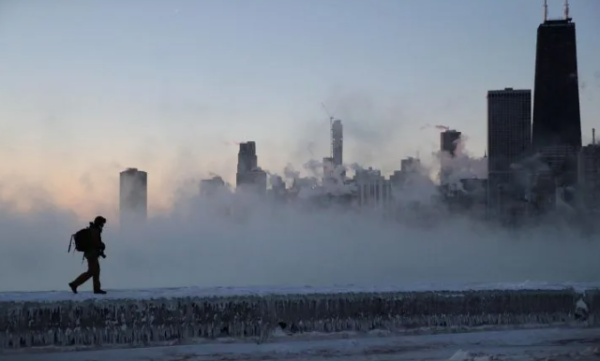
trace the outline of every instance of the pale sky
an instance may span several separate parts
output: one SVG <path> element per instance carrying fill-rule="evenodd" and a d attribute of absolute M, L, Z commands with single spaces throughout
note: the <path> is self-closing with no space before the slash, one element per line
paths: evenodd
<path fill-rule="evenodd" d="M 173 190 L 180 182 L 217 173 L 233 181 L 238 141 L 256 140 L 260 166 L 279 173 L 288 161 L 299 167 L 306 161 L 328 155 L 328 118 L 320 103 L 345 122 L 345 162 L 377 167 L 387 172 L 399 167 L 401 157 L 432 153 L 439 145 L 438 131 L 423 126 L 442 124 L 462 131 L 468 138 L 467 150 L 480 157 L 486 149 L 486 91 L 492 89 L 533 87 L 536 29 L 542 19 L 542 0 L 87 0 L 0 0 L 0 157 L 0 195 L 24 197 L 41 194 L 62 205 L 89 212 L 116 208 L 119 170 L 132 166 L 149 171 L 150 205 L 154 210 L 166 206 Z M 581 111 L 584 140 L 591 140 L 591 127 L 600 128 L 600 0 L 571 0 L 571 14 L 577 25 Z M 563 0 L 549 0 L 551 17 L 561 17 Z"/>

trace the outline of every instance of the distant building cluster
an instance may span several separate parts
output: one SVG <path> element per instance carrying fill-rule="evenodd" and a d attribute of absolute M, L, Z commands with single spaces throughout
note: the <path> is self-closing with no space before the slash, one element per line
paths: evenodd
<path fill-rule="evenodd" d="M 533 118 L 531 113 L 532 105 L 531 90 L 517 90 L 510 88 L 488 92 L 488 208 L 491 215 L 510 220 L 546 214 L 557 209 L 557 203 L 573 210 L 580 209 L 584 198 L 588 209 L 598 209 L 598 188 L 600 179 L 596 176 L 600 170 L 597 159 L 599 153 L 595 142 L 583 148 L 579 102 L 575 24 L 569 16 L 567 3 L 563 19 L 548 19 L 546 11 L 543 23 L 538 26 L 533 105 Z"/>
<path fill-rule="evenodd" d="M 537 31 L 537 42 L 534 90 L 507 88 L 487 91 L 487 150 L 484 158 L 487 163 L 485 174 L 461 170 L 462 131 L 446 128 L 440 133 L 439 156 L 440 163 L 439 183 L 433 186 L 436 192 L 424 196 L 440 201 L 449 210 L 458 212 L 470 210 L 477 215 L 511 224 L 556 210 L 558 206 L 600 212 L 600 145 L 596 144 L 594 130 L 592 145 L 582 146 L 581 124 L 579 104 L 575 25 L 569 16 L 567 4 L 564 19 L 549 19 L 545 16 Z M 432 182 L 418 158 L 401 159 L 400 166 L 388 179 L 377 169 L 354 169 L 353 177 L 347 176 L 343 155 L 344 145 L 344 128 L 341 120 L 330 116 L 330 154 L 322 159 L 322 177 L 294 177 L 289 185 L 281 176 L 269 175 L 259 167 L 256 142 L 250 141 L 239 144 L 236 178 L 236 192 L 253 194 L 278 203 L 305 201 L 312 206 L 323 207 L 340 206 L 346 209 L 370 209 L 381 210 L 387 213 L 402 212 L 402 207 L 418 208 L 424 194 L 417 196 L 424 182 Z M 147 173 L 132 168 L 121 173 L 121 218 L 124 223 L 134 222 L 128 219 L 145 219 L 147 210 Z M 200 196 L 212 197 L 227 185 L 219 176 L 201 181 Z"/>

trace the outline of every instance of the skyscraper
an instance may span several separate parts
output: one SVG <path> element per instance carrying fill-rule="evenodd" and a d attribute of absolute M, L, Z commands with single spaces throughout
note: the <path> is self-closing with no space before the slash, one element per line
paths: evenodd
<path fill-rule="evenodd" d="M 531 143 L 531 90 L 515 90 L 510 87 L 503 90 L 496 90 L 488 91 L 487 97 L 488 113 L 488 170 L 490 177 L 511 172 L 511 165 L 516 163 L 520 160 L 529 152 Z"/>
<path fill-rule="evenodd" d="M 541 155 L 541 160 L 548 165 L 548 169 L 537 173 L 534 194 L 536 208 L 542 213 L 553 208 L 555 204 L 556 194 L 561 194 L 563 201 L 570 203 L 574 198 L 572 190 L 577 180 L 577 157 L 582 144 L 579 98 L 576 41 L 576 27 L 569 15 L 568 1 L 566 2 L 564 18 L 548 20 L 547 15 L 547 6 L 545 1 L 544 22 L 538 26 L 537 37 L 533 115 L 532 146 L 533 151 Z"/>
<path fill-rule="evenodd" d="M 341 120 L 338 119 L 333 122 L 331 132 L 332 132 L 331 136 L 332 144 L 332 152 L 333 164 L 335 168 L 342 166 L 343 162 L 343 126 Z"/>
<path fill-rule="evenodd" d="M 266 194 L 267 180 L 266 172 L 259 168 L 258 165 L 256 151 L 256 145 L 254 141 L 250 141 L 245 143 L 241 143 L 239 146 L 238 161 L 236 177 L 236 188 L 240 189 L 242 188 L 251 189 L 262 195 Z"/>
<path fill-rule="evenodd" d="M 488 180 L 487 185 L 488 205 L 493 207 L 494 211 L 504 213 L 501 208 L 505 210 L 509 207 L 514 208 L 518 204 L 516 200 L 524 199 L 527 191 L 531 186 L 527 182 L 527 174 L 515 166 L 527 156 L 531 146 L 531 90 L 516 90 L 509 87 L 502 90 L 496 90 L 488 91 L 487 97 L 488 117 L 488 152 L 487 156 L 488 164 Z"/>
<path fill-rule="evenodd" d="M 254 141 L 248 141 L 250 142 L 240 143 L 239 146 L 237 172 L 239 174 L 243 174 L 257 168 L 257 164 L 256 145 Z M 239 184 L 239 180 L 236 183 L 237 186 Z"/>
<path fill-rule="evenodd" d="M 135 168 L 129 168 L 120 173 L 120 201 L 119 205 L 120 219 L 121 226 L 135 225 L 146 221 L 147 217 L 147 200 L 148 196 L 147 187 L 147 173 Z"/>
<path fill-rule="evenodd" d="M 578 74 L 576 44 L 576 31 L 575 24 L 569 16 L 567 3 L 565 7 L 565 15 L 563 19 L 557 19 L 549 20 L 545 14 L 544 21 L 537 29 L 537 46 L 536 51 L 532 141 L 534 151 L 542 153 L 548 152 L 553 153 L 559 152 L 571 156 L 577 153 L 581 147 L 582 143 L 578 84 Z"/>

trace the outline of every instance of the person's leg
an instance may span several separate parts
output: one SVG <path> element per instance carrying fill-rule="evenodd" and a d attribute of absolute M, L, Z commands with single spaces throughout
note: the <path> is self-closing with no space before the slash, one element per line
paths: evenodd
<path fill-rule="evenodd" d="M 91 269 L 90 270 L 92 274 L 93 282 L 93 289 L 95 294 L 106 294 L 106 292 L 101 289 L 100 278 L 100 268 L 99 259 L 97 256 L 94 260 L 90 262 Z"/>
<path fill-rule="evenodd" d="M 70 287 L 74 293 L 77 293 L 77 288 L 81 285 L 89 280 L 89 279 L 93 277 L 93 271 L 91 261 L 89 258 L 86 258 L 88 267 L 87 271 L 84 272 L 80 275 L 73 281 L 69 284 Z M 97 258 L 96 261 L 97 263 Z"/>
<path fill-rule="evenodd" d="M 93 286 L 93 290 L 96 291 L 101 289 L 100 278 L 100 268 L 99 259 L 95 258 L 93 262 L 90 262 L 90 270 L 92 274 Z"/>

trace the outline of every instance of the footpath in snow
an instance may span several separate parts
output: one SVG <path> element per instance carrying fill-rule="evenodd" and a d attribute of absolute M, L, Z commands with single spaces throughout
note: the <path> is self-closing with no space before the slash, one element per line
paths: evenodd
<path fill-rule="evenodd" d="M 128 289 L 118 290 L 112 290 L 106 295 L 95 295 L 90 292 L 83 292 L 74 296 L 69 290 L 57 291 L 27 292 L 0 292 L 0 302 L 50 302 L 104 300 L 104 301 L 165 299 L 196 298 L 219 298 L 260 296 L 311 295 L 326 294 L 330 295 L 343 294 L 388 293 L 442 291 L 453 291 L 457 292 L 472 291 L 490 291 L 494 290 L 511 291 L 528 290 L 551 291 L 570 289 L 577 292 L 581 292 L 591 289 L 600 289 L 600 282 L 588 283 L 571 283 L 531 282 L 527 281 L 518 283 L 457 283 L 453 284 L 445 283 L 415 283 L 409 284 L 371 287 L 352 285 L 342 285 L 330 287 L 214 287 L 207 288 L 195 287 L 160 288 L 132 290 Z"/>

